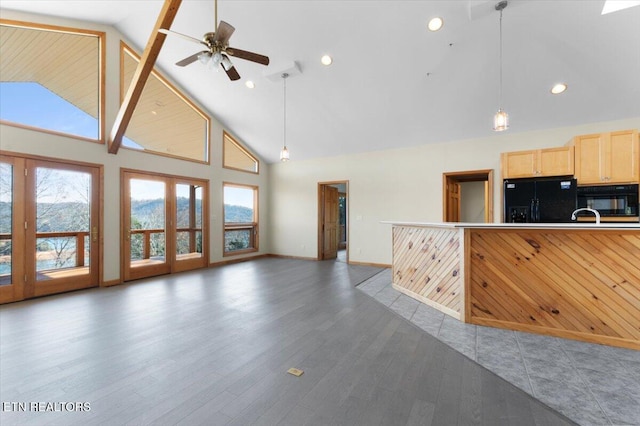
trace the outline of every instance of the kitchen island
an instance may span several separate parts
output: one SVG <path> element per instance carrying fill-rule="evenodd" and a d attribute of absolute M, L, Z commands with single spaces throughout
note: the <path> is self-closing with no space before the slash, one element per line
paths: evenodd
<path fill-rule="evenodd" d="M 640 224 L 496 224 L 385 222 L 393 225 L 393 287 L 462 321 L 470 323 L 549 335 L 640 350 Z"/>

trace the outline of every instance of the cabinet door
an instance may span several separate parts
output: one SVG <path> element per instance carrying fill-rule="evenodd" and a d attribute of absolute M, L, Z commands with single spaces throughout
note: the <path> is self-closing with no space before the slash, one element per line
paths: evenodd
<path fill-rule="evenodd" d="M 605 136 L 601 134 L 577 136 L 574 141 L 575 147 L 575 175 L 579 184 L 595 184 L 604 183 L 605 174 L 603 169 L 602 158 L 602 154 Z"/>
<path fill-rule="evenodd" d="M 538 151 L 539 161 L 540 166 L 539 171 L 539 176 L 551 176 L 574 175 L 574 147 L 561 147 L 559 148 L 555 148 L 545 149 Z"/>
<path fill-rule="evenodd" d="M 537 151 L 519 151 L 517 152 L 512 152 L 502 153 L 502 166 L 503 178 L 513 178 L 532 177 L 537 176 Z"/>
<path fill-rule="evenodd" d="M 605 148 L 605 153 L 604 158 L 607 160 L 605 164 L 606 176 L 608 182 L 613 183 L 637 183 L 640 179 L 640 149 L 637 131 L 611 132 L 608 143 Z"/>

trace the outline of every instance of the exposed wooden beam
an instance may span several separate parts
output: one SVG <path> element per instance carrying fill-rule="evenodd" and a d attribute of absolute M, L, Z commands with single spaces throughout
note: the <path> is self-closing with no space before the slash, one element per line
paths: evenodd
<path fill-rule="evenodd" d="M 122 142 L 123 137 L 131 119 L 137 103 L 141 95 L 148 77 L 152 71 L 165 39 L 167 35 L 159 32 L 160 29 L 170 29 L 172 23 L 177 13 L 182 0 L 165 0 L 163 6 L 137 68 L 119 111 L 110 135 L 108 143 L 108 152 L 112 154 L 117 154 Z"/>

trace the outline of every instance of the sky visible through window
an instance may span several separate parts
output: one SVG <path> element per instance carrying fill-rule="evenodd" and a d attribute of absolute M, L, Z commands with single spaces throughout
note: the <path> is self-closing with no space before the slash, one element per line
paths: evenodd
<path fill-rule="evenodd" d="M 0 82 L 0 119 L 11 122 L 92 139 L 99 140 L 98 120 L 80 109 L 71 103 L 36 82 Z M 124 136 L 122 145 L 134 149 L 143 149 L 140 145 Z"/>
<path fill-rule="evenodd" d="M 254 208 L 254 190 L 251 188 L 243 188 L 231 186 L 224 186 L 224 204 L 231 205 L 235 205 L 244 207 L 252 209 Z"/>
<path fill-rule="evenodd" d="M 11 122 L 97 140 L 99 137 L 98 120 L 56 94 L 39 84 L 32 82 L 0 82 L 0 119 Z M 253 190 L 225 187 L 225 203 L 253 208 Z M 164 193 L 154 188 L 144 186 L 139 189 L 138 196 L 143 199 L 164 198 Z M 143 149 L 140 145 L 125 137 L 123 141 L 123 146 L 136 149 Z"/>
<path fill-rule="evenodd" d="M 0 82 L 0 119 L 16 123 L 97 140 L 99 137 L 98 120 L 41 85 L 33 82 Z"/>

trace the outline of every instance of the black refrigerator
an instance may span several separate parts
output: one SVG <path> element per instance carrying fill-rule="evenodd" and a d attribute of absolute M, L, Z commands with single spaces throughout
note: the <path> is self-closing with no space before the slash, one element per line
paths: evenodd
<path fill-rule="evenodd" d="M 555 177 L 551 178 L 523 179 L 512 179 L 504 180 L 504 221 L 515 223 L 564 223 L 571 222 L 571 215 L 577 207 L 577 181 L 572 177 Z"/>

